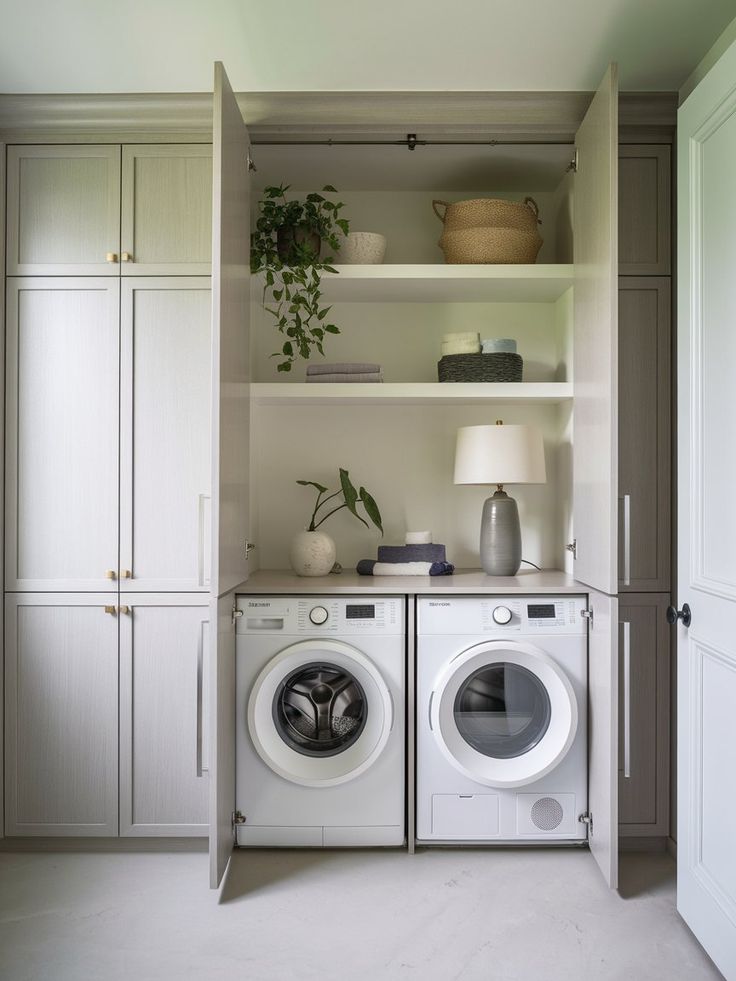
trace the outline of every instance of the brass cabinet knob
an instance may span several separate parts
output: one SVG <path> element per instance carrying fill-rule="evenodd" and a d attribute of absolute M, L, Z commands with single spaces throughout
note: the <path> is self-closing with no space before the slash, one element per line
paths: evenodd
<path fill-rule="evenodd" d="M 109 580 L 115 580 L 116 578 L 116 572 L 113 570 L 106 570 L 105 574 L 105 578 Z"/>
<path fill-rule="evenodd" d="M 126 579 L 131 579 L 132 577 L 132 571 L 130 570 L 124 569 L 126 570 L 121 570 L 121 578 Z"/>
<path fill-rule="evenodd" d="M 129 606 L 125 605 L 121 605 L 119 608 L 119 613 L 128 615 L 131 613 L 131 609 Z"/>
<path fill-rule="evenodd" d="M 104 612 L 107 614 L 113 615 L 113 617 L 116 613 L 116 607 L 113 605 L 106 605 L 104 608 Z"/>
<path fill-rule="evenodd" d="M 134 261 L 132 253 L 126 252 L 121 252 L 121 262 L 130 262 Z"/>
<path fill-rule="evenodd" d="M 118 257 L 117 253 L 111 252 L 106 252 L 106 261 L 109 263 L 118 263 Z"/>

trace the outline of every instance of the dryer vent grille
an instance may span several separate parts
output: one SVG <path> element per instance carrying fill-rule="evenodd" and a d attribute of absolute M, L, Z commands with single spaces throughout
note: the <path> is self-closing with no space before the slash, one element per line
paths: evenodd
<path fill-rule="evenodd" d="M 562 807 L 559 801 L 551 797 L 542 797 L 535 801 L 531 809 L 531 819 L 535 827 L 543 831 L 552 831 L 558 828 L 562 822 L 564 816 Z"/>

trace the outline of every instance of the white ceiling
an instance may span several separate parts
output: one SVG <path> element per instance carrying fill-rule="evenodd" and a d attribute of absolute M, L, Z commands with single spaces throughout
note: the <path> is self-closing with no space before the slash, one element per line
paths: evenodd
<path fill-rule="evenodd" d="M 199 92 L 211 89 L 213 61 L 222 60 L 237 91 L 509 91 L 570 91 L 595 89 L 609 60 L 619 61 L 622 90 L 677 90 L 736 13 L 733 0 L 413 0 L 79 0 L 0 0 L 0 93 L 82 93 Z"/>

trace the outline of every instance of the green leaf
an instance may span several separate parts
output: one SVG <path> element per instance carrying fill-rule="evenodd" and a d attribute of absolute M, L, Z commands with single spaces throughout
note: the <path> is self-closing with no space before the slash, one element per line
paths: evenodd
<path fill-rule="evenodd" d="M 335 222 L 345 235 L 348 235 L 349 231 L 349 221 L 345 219 L 339 218 Z"/>
<path fill-rule="evenodd" d="M 332 324 L 327 324 L 329 325 L 325 325 L 324 330 L 329 333 L 334 334 L 339 334 L 340 330 L 337 326 Z"/>
<path fill-rule="evenodd" d="M 336 188 L 331 185 L 327 184 L 321 189 L 326 192 L 337 193 L 337 192 Z"/>
<path fill-rule="evenodd" d="M 282 353 L 292 358 L 293 354 L 293 346 L 291 342 L 287 341 L 284 344 L 282 348 Z"/>
<path fill-rule="evenodd" d="M 282 362 L 277 367 L 278 372 L 291 372 L 291 362 Z"/>
<path fill-rule="evenodd" d="M 339 274 L 337 269 L 336 269 L 330 265 L 326 264 L 325 264 L 321 267 L 326 271 L 333 274 Z"/>
<path fill-rule="evenodd" d="M 328 489 L 328 488 L 316 482 L 312 481 L 301 480 L 297 480 L 296 483 L 302 486 L 312 486 L 316 488 L 320 493 L 325 493 Z"/>
<path fill-rule="evenodd" d="M 324 320 L 324 319 L 329 312 L 332 308 L 332 306 L 329 306 L 320 311 L 317 316 L 320 321 Z"/>
<path fill-rule="evenodd" d="M 339 472 L 341 485 L 345 502 L 349 510 L 357 517 L 359 517 L 355 506 L 358 499 L 358 494 L 350 480 L 348 471 L 340 468 Z"/>
<path fill-rule="evenodd" d="M 373 497 L 361 485 L 359 493 L 359 496 L 367 514 L 373 523 L 380 531 L 383 536 L 383 529 L 380 511 Z"/>

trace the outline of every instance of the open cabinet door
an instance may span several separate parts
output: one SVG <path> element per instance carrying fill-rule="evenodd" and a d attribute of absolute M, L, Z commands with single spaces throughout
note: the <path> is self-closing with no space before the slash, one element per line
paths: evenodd
<path fill-rule="evenodd" d="M 576 135 L 577 167 L 574 182 L 574 357 L 573 520 L 576 547 L 574 577 L 593 588 L 612 595 L 617 593 L 617 439 L 617 351 L 618 317 L 617 262 L 618 100 L 617 67 L 611 64 Z"/>
<path fill-rule="evenodd" d="M 247 578 L 247 550 L 249 443 L 249 342 L 250 278 L 249 137 L 222 64 L 215 64 L 213 119 L 212 365 L 212 515 L 210 609 L 210 675 L 211 737 L 209 770 L 210 790 L 210 885 L 217 888 L 224 874 L 233 847 L 232 814 L 235 808 L 235 632 L 232 613 L 236 588 Z"/>
<path fill-rule="evenodd" d="M 618 887 L 618 670 L 619 648 L 618 598 L 592 590 L 589 595 L 589 606 L 592 611 L 589 632 L 588 708 L 589 751 L 588 756 L 589 784 L 588 798 L 591 821 L 589 828 L 589 848 L 610 888 Z"/>
<path fill-rule="evenodd" d="M 690 607 L 692 620 L 679 618 L 677 632 L 678 911 L 726 978 L 736 978 L 736 848 L 734 844 L 734 814 L 736 810 L 736 740 L 733 733 L 736 704 L 736 515 L 733 498 L 736 470 L 734 447 L 734 384 L 736 380 L 736 332 L 733 325 L 736 306 L 736 238 L 733 233 L 736 208 L 736 42 L 729 47 L 678 110 L 678 608 Z"/>

